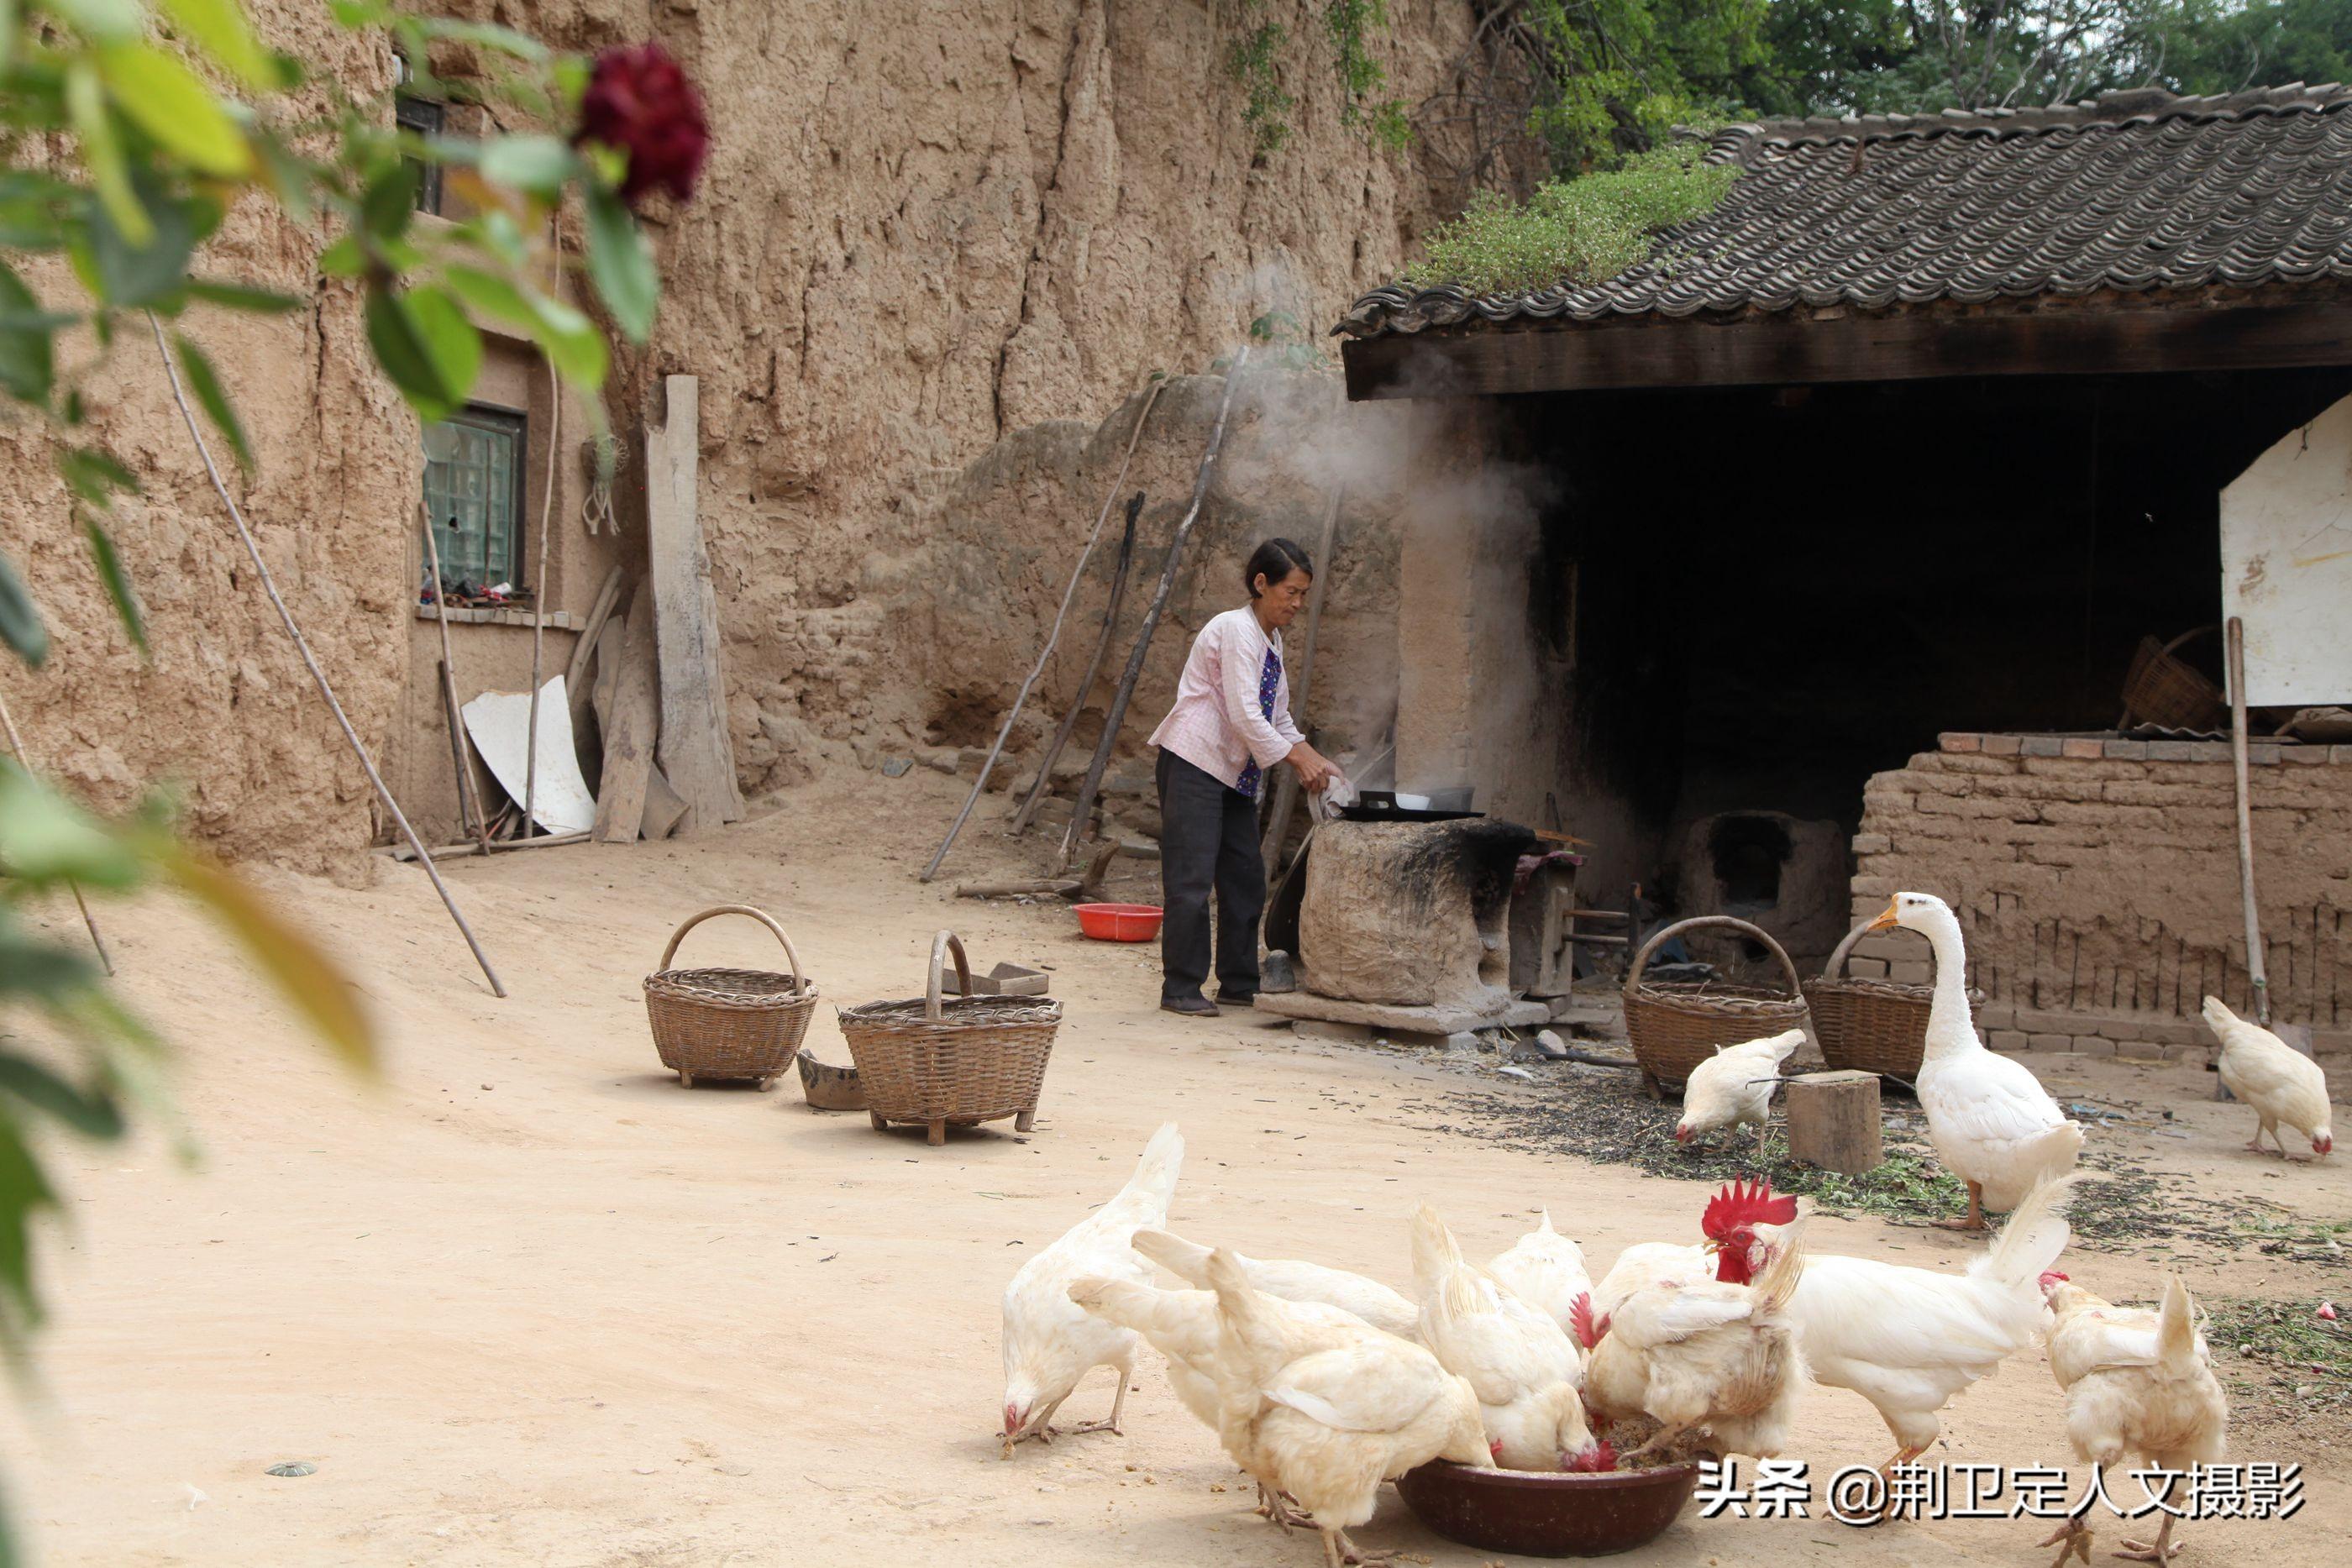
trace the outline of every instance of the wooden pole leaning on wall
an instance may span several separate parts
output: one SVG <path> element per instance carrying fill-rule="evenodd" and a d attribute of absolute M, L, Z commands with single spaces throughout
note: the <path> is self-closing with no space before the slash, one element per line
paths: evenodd
<path fill-rule="evenodd" d="M 1300 652 L 1291 683 L 1291 707 L 1295 719 L 1305 713 L 1312 679 L 1319 624 L 1328 580 L 1331 573 L 1330 557 L 1344 486 L 1335 485 L 1327 501 L 1314 559 L 1314 574 Z M 1298 777 L 1294 769 L 1279 768 L 1262 841 L 1262 857 L 1267 876 L 1272 877 L 1299 794 Z"/>
<path fill-rule="evenodd" d="M 1051 789 L 1053 770 L 1084 710 L 1115 633 L 1131 571 L 1138 521 L 1146 493 L 1139 490 L 1130 497 L 1127 507 L 1125 527 L 1097 641 L 1059 726 L 1041 755 L 1030 789 L 1010 823 L 1009 831 L 1015 836 L 1025 832 L 1036 810 Z"/>
<path fill-rule="evenodd" d="M 2252 830 L 2248 740 L 2248 705 L 2245 688 L 2244 634 L 2242 618 L 2231 616 L 2225 627 L 2226 664 L 2231 715 L 2231 740 L 2238 855 L 2248 970 L 2256 1021 L 2266 1028 L 2270 1020 L 2270 1002 L 2255 886 Z"/>
<path fill-rule="evenodd" d="M 1137 416 L 1123 457 L 1069 580 L 1034 664 L 1016 694 L 970 793 L 934 856 L 919 877 L 923 883 L 931 881 L 981 797 L 1027 699 L 1052 655 L 1076 591 L 1129 468 L 1145 423 L 1165 381 L 1153 382 Z M 1134 515 L 1130 512 L 1128 524 L 1131 534 Z"/>
<path fill-rule="evenodd" d="M 456 769 L 461 827 L 475 834 L 482 856 L 489 853 L 488 822 L 473 780 L 468 748 L 455 682 L 454 664 L 445 587 L 433 521 L 422 497 L 418 507 L 429 570 L 432 579 L 441 651 L 438 673 Z"/>
<path fill-rule="evenodd" d="M 1082 786 L 1061 847 L 1059 861 L 1065 868 L 1073 863 L 1108 761 L 1160 621 L 1171 592 L 1185 542 L 1199 517 L 1215 473 L 1233 402 L 1251 351 L 1246 345 L 1239 350 L 1226 372 L 1225 385 L 1188 508 L 1175 528 L 1153 598 L 1145 613 Z"/>
<path fill-rule="evenodd" d="M 551 359 L 548 361 L 551 399 L 547 476 L 540 518 L 532 613 L 532 654 L 526 743 L 526 786 L 520 837 L 528 838 L 534 832 L 538 743 L 537 722 L 540 711 L 543 636 L 546 608 L 550 523 L 553 512 L 559 461 L 562 385 Z M 560 274 L 562 255 L 559 231 L 556 264 Z"/>
<path fill-rule="evenodd" d="M 68 885 L 84 922 L 94 948 L 107 975 L 111 977 L 117 972 L 98 926 L 78 883 L 68 882 Z M 35 764 L 27 753 L 5 703 L 5 696 L 0 696 L 0 730 L 4 730 L 11 754 L 28 775 L 35 771 Z"/>
<path fill-rule="evenodd" d="M 382 804 L 416 855 L 497 998 L 506 998 L 507 991 L 428 854 L 426 849 L 394 798 L 328 681 L 280 594 L 245 517 L 223 481 L 189 405 L 157 318 L 150 311 L 147 318 L 176 403 L 216 495 L 220 497 L 251 560 L 264 590 Z"/>

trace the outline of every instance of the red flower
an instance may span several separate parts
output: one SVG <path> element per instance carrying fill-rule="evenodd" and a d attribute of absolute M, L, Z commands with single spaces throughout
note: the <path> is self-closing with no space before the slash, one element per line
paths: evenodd
<path fill-rule="evenodd" d="M 652 189 L 666 188 L 680 202 L 689 199 L 709 142 L 700 97 L 677 63 L 657 44 L 647 43 L 635 47 L 608 49 L 597 56 L 582 103 L 582 122 L 573 141 L 599 142 L 626 154 L 627 165 L 621 193 L 632 204 Z"/>

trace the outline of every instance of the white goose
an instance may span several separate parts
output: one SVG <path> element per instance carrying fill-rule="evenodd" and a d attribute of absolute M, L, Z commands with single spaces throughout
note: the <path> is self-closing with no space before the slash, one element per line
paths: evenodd
<path fill-rule="evenodd" d="M 1984 1048 L 1970 1019 L 1966 987 L 1966 956 L 1961 926 L 1949 906 L 1933 894 L 1900 891 L 1870 929 L 1900 925 L 1926 936 L 1935 953 L 1935 982 L 1916 1092 L 1927 1120 L 1930 1141 L 1945 1166 L 1966 1183 L 1969 1201 L 1966 1219 L 1940 1222 L 1954 1229 L 1984 1230 L 1983 1211 L 2011 1212 L 2038 1181 L 2063 1175 L 2074 1167 L 2084 1136 L 2024 1065 Z"/>

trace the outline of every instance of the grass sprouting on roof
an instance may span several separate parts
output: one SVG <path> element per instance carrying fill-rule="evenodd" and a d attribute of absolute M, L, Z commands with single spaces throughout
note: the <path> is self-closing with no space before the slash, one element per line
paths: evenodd
<path fill-rule="evenodd" d="M 1546 183 L 1524 204 L 1481 190 L 1460 217 L 1432 231 L 1423 262 L 1408 273 L 1408 281 L 1425 286 L 1454 283 L 1475 296 L 1517 292 L 1572 282 L 1588 285 L 1606 280 L 1647 259 L 1655 233 L 1710 213 L 1728 192 L 1738 173 L 1731 166 L 1703 162 L 1706 146 L 1695 140 L 1682 140 L 1631 156 L 1617 169 Z"/>

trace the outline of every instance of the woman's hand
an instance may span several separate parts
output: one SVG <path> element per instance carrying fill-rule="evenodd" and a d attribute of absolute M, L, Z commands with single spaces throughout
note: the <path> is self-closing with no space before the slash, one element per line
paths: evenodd
<path fill-rule="evenodd" d="M 1303 741 L 1295 746 L 1284 760 L 1296 770 L 1302 785 L 1310 794 L 1321 794 L 1333 780 L 1342 777 L 1338 768 Z"/>

